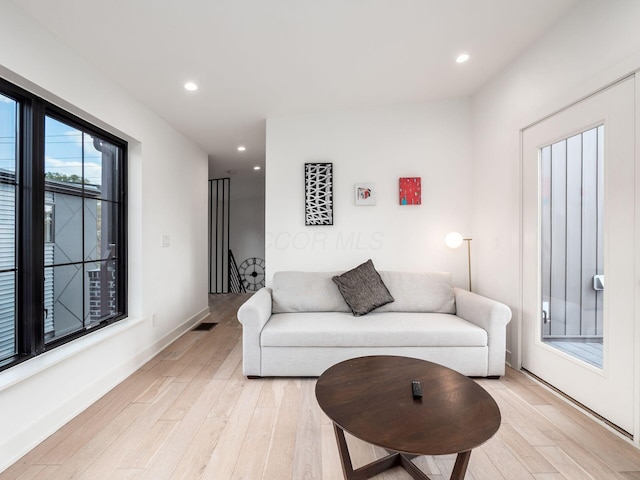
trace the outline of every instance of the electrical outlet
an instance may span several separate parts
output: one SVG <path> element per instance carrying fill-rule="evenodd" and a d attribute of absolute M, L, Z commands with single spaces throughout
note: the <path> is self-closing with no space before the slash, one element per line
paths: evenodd
<path fill-rule="evenodd" d="M 152 314 L 151 315 L 151 325 L 154 326 L 155 326 L 156 322 L 156 314 L 154 313 Z"/>
<path fill-rule="evenodd" d="M 164 247 L 169 247 L 170 245 L 170 236 L 168 235 L 162 235 L 161 242 L 161 246 Z"/>

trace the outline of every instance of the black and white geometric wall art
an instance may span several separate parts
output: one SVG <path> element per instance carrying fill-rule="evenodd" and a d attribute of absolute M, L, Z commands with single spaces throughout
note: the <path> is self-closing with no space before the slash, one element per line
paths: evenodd
<path fill-rule="evenodd" d="M 314 225 L 333 225 L 333 167 L 332 163 L 305 163 L 305 225 L 309 226 Z"/>

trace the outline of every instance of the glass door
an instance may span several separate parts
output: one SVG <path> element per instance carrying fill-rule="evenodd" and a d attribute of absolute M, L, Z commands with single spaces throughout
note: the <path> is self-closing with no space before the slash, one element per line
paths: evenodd
<path fill-rule="evenodd" d="M 522 367 L 539 377 L 598 414 L 621 430 L 633 435 L 635 429 L 634 348 L 637 288 L 636 266 L 636 211 L 640 211 L 636 194 L 635 137 L 635 77 L 630 77 L 525 129 L 522 136 Z"/>

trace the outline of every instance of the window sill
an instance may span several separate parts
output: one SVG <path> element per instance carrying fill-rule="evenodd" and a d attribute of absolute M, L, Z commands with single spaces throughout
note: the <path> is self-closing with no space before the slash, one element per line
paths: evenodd
<path fill-rule="evenodd" d="M 57 348 L 32 358 L 12 367 L 0 372 L 0 392 L 9 388 L 48 369 L 49 368 L 101 343 L 113 337 L 142 323 L 146 319 L 142 318 L 134 319 L 128 318 L 119 321 L 100 330 L 84 336 Z"/>

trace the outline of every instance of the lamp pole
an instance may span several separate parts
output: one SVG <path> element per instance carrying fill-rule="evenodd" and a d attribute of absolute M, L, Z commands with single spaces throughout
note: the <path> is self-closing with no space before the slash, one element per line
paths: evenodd
<path fill-rule="evenodd" d="M 468 282 L 469 290 L 471 293 L 472 289 L 471 270 L 471 256 L 470 243 L 472 239 L 470 238 L 464 238 L 463 240 L 467 242 L 468 250 Z"/>
<path fill-rule="evenodd" d="M 471 256 L 470 243 L 473 238 L 464 238 L 460 233 L 456 232 L 449 232 L 445 237 L 445 244 L 450 248 L 454 249 L 460 247 L 465 241 L 467 242 L 468 260 L 468 288 L 470 292 L 472 291 L 471 268 Z"/>

